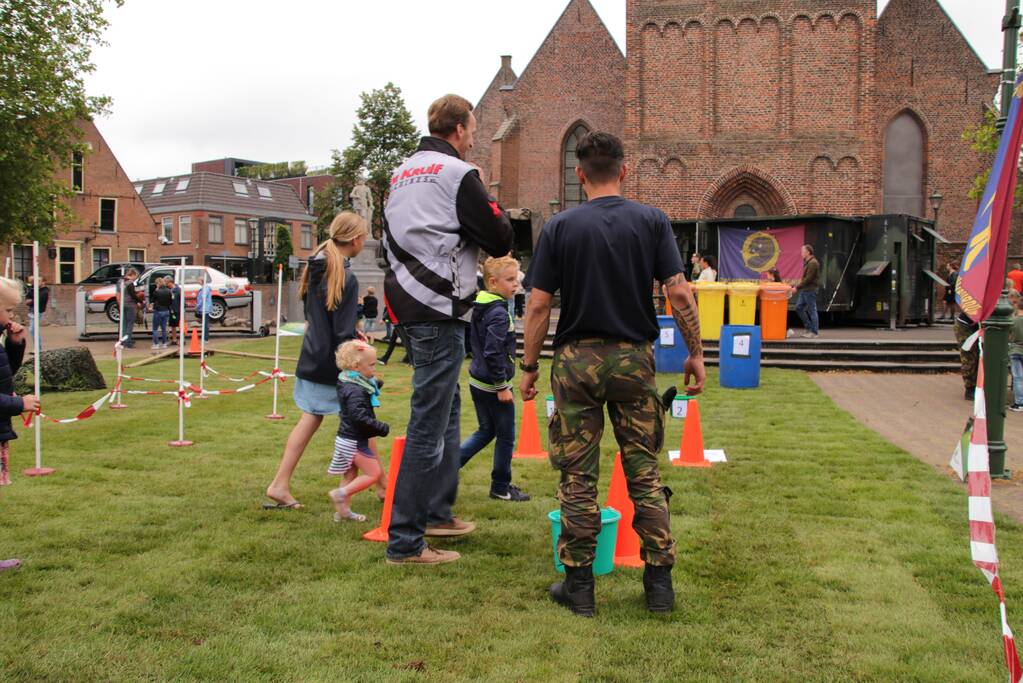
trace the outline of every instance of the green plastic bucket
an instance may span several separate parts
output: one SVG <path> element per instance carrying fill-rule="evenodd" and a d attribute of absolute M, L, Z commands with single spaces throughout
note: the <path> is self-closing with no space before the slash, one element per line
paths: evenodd
<path fill-rule="evenodd" d="M 594 575 L 603 575 L 610 574 L 614 567 L 614 555 L 616 546 L 618 525 L 622 514 L 613 508 L 602 508 L 601 513 L 601 530 L 598 535 L 593 570 Z M 554 566 L 556 570 L 563 573 L 565 569 L 558 557 L 557 546 L 561 531 L 561 509 L 552 511 L 548 515 L 551 525 Z"/>

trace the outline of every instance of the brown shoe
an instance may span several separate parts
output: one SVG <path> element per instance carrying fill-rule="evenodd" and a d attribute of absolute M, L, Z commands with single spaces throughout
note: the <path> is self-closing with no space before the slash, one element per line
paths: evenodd
<path fill-rule="evenodd" d="M 386 563 L 392 565 L 410 565 L 414 564 L 425 565 L 434 565 L 452 562 L 460 559 L 460 554 L 454 551 L 442 550 L 436 549 L 428 546 L 418 555 L 395 560 L 390 559 L 386 559 Z"/>
<path fill-rule="evenodd" d="M 444 524 L 429 526 L 426 528 L 425 535 L 435 537 L 449 537 L 460 536 L 468 534 L 475 530 L 476 526 L 473 522 L 463 521 L 454 516 L 451 521 Z"/>

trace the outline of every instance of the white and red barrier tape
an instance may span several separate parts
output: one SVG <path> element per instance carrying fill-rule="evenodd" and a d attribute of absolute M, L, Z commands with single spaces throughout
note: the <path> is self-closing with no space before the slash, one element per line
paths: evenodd
<path fill-rule="evenodd" d="M 1023 676 L 1013 634 L 1008 624 L 1004 591 L 999 575 L 999 562 L 995 542 L 995 528 L 991 499 L 991 485 L 984 390 L 984 369 L 982 348 L 974 402 L 974 424 L 967 457 L 967 481 L 969 501 L 969 522 L 972 560 L 985 576 L 999 600 L 1005 661 L 1010 675 L 1010 683 L 1018 683 Z"/>

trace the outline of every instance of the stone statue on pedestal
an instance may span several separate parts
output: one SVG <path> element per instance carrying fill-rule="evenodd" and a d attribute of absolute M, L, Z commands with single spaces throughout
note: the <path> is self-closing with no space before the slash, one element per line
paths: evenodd
<path fill-rule="evenodd" d="M 369 229 L 372 231 L 373 222 L 374 204 L 372 193 L 369 187 L 367 186 L 364 178 L 361 176 L 352 191 L 350 197 L 354 212 L 361 216 L 366 222 Z"/>

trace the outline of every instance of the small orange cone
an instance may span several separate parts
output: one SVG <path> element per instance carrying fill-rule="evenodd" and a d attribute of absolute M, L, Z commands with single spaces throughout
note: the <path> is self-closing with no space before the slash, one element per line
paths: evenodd
<path fill-rule="evenodd" d="M 665 316 L 673 316 L 673 311 L 672 306 L 670 301 L 666 296 L 665 301 Z"/>
<path fill-rule="evenodd" d="M 523 401 L 522 419 L 520 433 L 517 448 L 513 455 L 514 459 L 546 459 L 549 455 L 543 449 L 541 444 L 536 410 L 535 400 Z"/>
<path fill-rule="evenodd" d="M 401 436 L 395 438 L 392 445 L 392 451 L 388 474 L 388 482 L 381 517 L 381 523 L 379 527 L 363 534 L 365 540 L 380 542 L 387 542 L 395 489 L 404 449 L 406 437 Z"/>
<path fill-rule="evenodd" d="M 706 461 L 704 454 L 704 446 L 698 405 L 698 401 L 694 398 L 689 400 L 686 417 L 684 423 L 682 439 L 680 449 L 680 457 L 672 462 L 674 466 L 683 467 L 711 467 L 712 463 Z"/>
<path fill-rule="evenodd" d="M 621 518 L 618 523 L 614 561 L 615 566 L 642 567 L 644 563 L 640 555 L 640 547 L 639 538 L 632 525 L 634 517 L 634 506 L 628 494 L 627 483 L 624 473 L 620 451 L 616 456 L 606 506 L 614 509 L 621 513 Z"/>
<path fill-rule="evenodd" d="M 193 356 L 199 356 L 201 353 L 201 348 L 196 328 L 192 328 L 189 348 L 186 355 Z"/>

